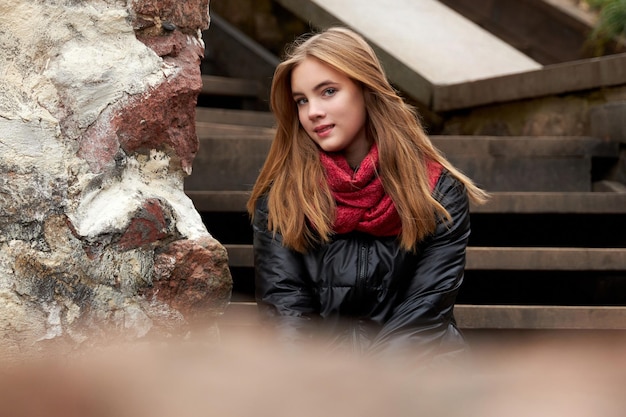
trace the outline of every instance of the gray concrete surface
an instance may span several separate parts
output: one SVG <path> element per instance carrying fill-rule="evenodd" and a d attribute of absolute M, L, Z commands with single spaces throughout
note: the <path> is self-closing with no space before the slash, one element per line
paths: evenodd
<path fill-rule="evenodd" d="M 436 0 L 397 0 L 375 1 L 351 0 L 278 0 L 282 5 L 317 27 L 326 27 L 338 24 L 349 26 L 367 38 L 381 56 L 390 77 L 404 90 L 420 101 L 429 103 L 433 85 L 455 84 L 540 69 L 541 65 L 510 46 Z"/>

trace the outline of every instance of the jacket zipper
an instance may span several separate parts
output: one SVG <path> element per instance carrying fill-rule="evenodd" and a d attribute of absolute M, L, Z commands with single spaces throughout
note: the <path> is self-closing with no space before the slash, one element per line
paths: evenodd
<path fill-rule="evenodd" d="M 355 285 L 355 292 L 357 297 L 359 297 L 363 294 L 365 287 L 365 283 L 367 275 L 368 253 L 368 248 L 365 243 L 361 243 L 357 260 L 357 273 Z M 359 318 L 353 318 L 352 323 L 352 350 L 357 353 L 361 353 L 360 339 L 358 331 L 359 331 Z"/>
<path fill-rule="evenodd" d="M 359 254 L 357 262 L 357 279 L 355 285 L 358 295 L 361 295 L 364 289 L 364 284 L 366 279 L 367 273 L 368 253 L 368 249 L 365 243 L 362 243 L 360 247 Z"/>

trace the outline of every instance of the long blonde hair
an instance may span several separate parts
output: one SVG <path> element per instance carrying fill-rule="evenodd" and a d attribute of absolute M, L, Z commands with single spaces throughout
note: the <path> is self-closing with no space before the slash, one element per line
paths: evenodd
<path fill-rule="evenodd" d="M 438 218 L 450 218 L 447 212 L 431 194 L 428 180 L 427 161 L 437 161 L 466 186 L 470 198 L 477 202 L 486 201 L 487 194 L 474 185 L 472 181 L 452 166 L 432 144 L 422 127 L 415 109 L 404 102 L 390 84 L 374 51 L 362 37 L 347 28 L 336 27 L 293 42 L 284 60 L 276 67 L 271 88 L 270 105 L 277 122 L 275 137 L 247 204 L 248 213 L 252 216 L 258 199 L 268 193 L 268 229 L 282 235 L 284 245 L 302 253 L 317 243 L 329 241 L 333 233 L 335 202 L 328 187 L 319 157 L 319 149 L 299 123 L 298 114 L 291 90 L 291 73 L 305 58 L 312 57 L 347 76 L 363 88 L 367 114 L 366 129 L 368 138 L 376 142 L 379 150 L 379 175 L 386 191 L 393 201 L 402 221 L 401 244 L 405 250 L 414 251 L 419 242 L 434 231 Z"/>

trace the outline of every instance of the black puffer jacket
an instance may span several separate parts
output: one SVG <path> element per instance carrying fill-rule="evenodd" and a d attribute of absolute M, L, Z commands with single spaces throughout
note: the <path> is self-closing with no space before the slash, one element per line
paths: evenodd
<path fill-rule="evenodd" d="M 396 238 L 376 238 L 359 232 L 335 236 L 331 242 L 303 255 L 281 246 L 281 237 L 267 230 L 267 201 L 261 198 L 257 204 L 253 225 L 256 281 L 256 298 L 262 315 L 271 319 L 284 337 L 293 340 L 302 340 L 316 335 L 318 330 L 331 337 L 333 343 L 347 344 L 361 352 L 416 352 L 430 355 L 464 350 L 464 342 L 453 317 L 453 306 L 463 279 L 466 247 L 470 231 L 468 200 L 465 187 L 444 170 L 433 192 L 433 196 L 447 209 L 453 222 L 440 221 L 434 234 L 421 242 L 415 255 L 402 250 Z"/>

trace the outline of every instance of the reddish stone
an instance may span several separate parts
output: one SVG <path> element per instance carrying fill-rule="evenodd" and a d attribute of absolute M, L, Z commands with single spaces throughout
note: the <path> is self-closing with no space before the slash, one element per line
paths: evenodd
<path fill-rule="evenodd" d="M 181 2 L 177 1 L 140 1 L 134 3 L 136 13 L 135 20 L 140 27 L 158 26 L 157 30 L 137 30 L 136 37 L 150 48 L 178 71 L 174 75 L 142 95 L 131 97 L 123 108 L 110 115 L 104 115 L 85 132 L 79 143 L 79 156 L 87 161 L 94 172 L 101 172 L 113 163 L 113 158 L 120 148 L 128 154 L 139 152 L 147 153 L 152 149 L 164 151 L 174 157 L 173 162 L 178 161 L 185 172 L 190 173 L 192 164 L 199 147 L 195 125 L 195 108 L 198 95 L 202 87 L 200 64 L 204 51 L 200 42 L 189 42 L 190 37 L 195 38 L 199 29 L 208 26 L 208 1 L 198 0 Z M 162 30 L 163 21 L 172 17 L 175 28 L 169 31 Z M 191 30 L 181 31 L 183 27 Z"/>
<path fill-rule="evenodd" d="M 143 291 L 146 298 L 155 297 L 181 312 L 186 319 L 193 322 L 221 313 L 228 302 L 232 291 L 232 280 L 228 266 L 228 258 L 226 250 L 219 242 L 211 237 L 192 240 L 181 240 L 173 242 L 155 257 L 153 286 Z"/>
<path fill-rule="evenodd" d="M 121 250 L 127 250 L 140 247 L 154 243 L 164 239 L 173 234 L 172 227 L 173 222 L 172 215 L 169 211 L 164 209 L 161 203 L 158 199 L 148 199 L 144 203 L 133 215 L 128 226 L 116 244 L 116 247 Z"/>
<path fill-rule="evenodd" d="M 79 156 L 87 161 L 94 172 L 102 172 L 103 168 L 114 164 L 113 158 L 120 148 L 130 155 L 136 152 L 148 153 L 152 149 L 161 150 L 174 157 L 172 161 L 180 161 L 180 168 L 189 173 L 199 146 L 195 124 L 195 108 L 198 94 L 202 86 L 199 63 L 201 47 L 186 46 L 186 35 L 176 33 L 154 42 L 163 53 L 174 53 L 176 57 L 165 57 L 180 69 L 175 75 L 144 94 L 130 98 L 125 107 L 119 110 L 111 117 L 104 116 L 87 131 L 79 143 Z"/>
<path fill-rule="evenodd" d="M 154 149 L 164 150 L 175 154 L 185 172 L 191 172 L 192 163 L 198 150 L 199 144 L 196 134 L 195 123 L 195 108 L 198 94 L 202 87 L 200 68 L 200 61 L 203 51 L 199 45 L 187 43 L 188 37 L 180 32 L 175 32 L 167 36 L 138 37 L 157 52 L 180 69 L 176 75 L 164 82 L 141 98 L 133 100 L 115 118 L 112 122 L 117 128 L 116 132 L 121 148 L 129 154 Z"/>
<path fill-rule="evenodd" d="M 102 173 L 105 167 L 114 165 L 114 157 L 118 152 L 120 147 L 115 132 L 115 127 L 107 116 L 101 116 L 93 125 L 88 128 L 79 140 L 79 147 L 77 155 L 88 163 L 91 170 L 95 173 Z"/>

